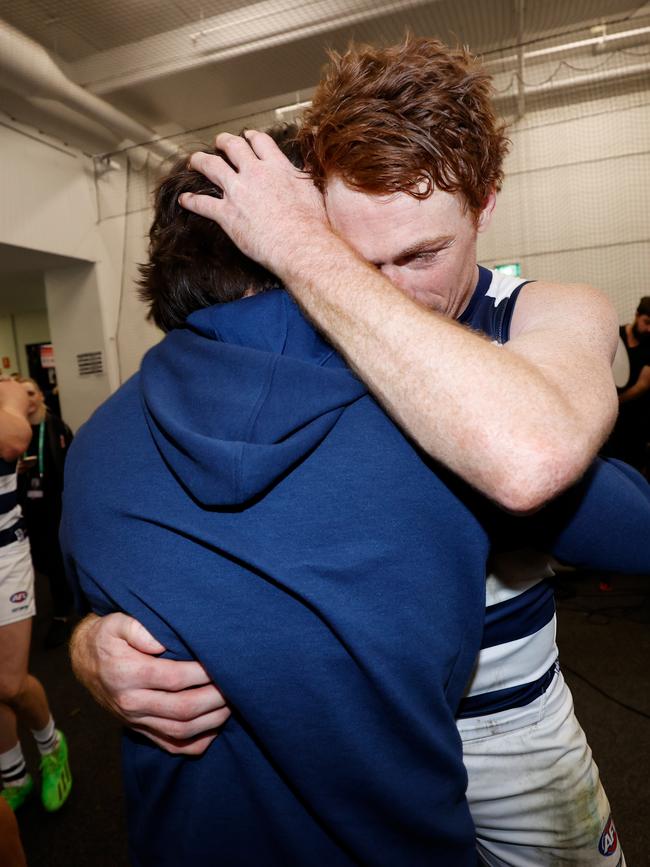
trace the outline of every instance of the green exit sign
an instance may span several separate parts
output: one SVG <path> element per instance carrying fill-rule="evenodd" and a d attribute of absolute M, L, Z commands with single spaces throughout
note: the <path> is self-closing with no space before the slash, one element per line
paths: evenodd
<path fill-rule="evenodd" d="M 504 273 L 513 276 L 517 277 L 521 276 L 521 268 L 520 263 L 506 263 L 497 265 L 494 268 L 495 271 Z"/>

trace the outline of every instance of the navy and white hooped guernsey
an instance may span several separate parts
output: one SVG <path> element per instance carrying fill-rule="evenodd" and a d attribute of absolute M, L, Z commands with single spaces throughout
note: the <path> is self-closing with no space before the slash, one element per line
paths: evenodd
<path fill-rule="evenodd" d="M 10 462 L 0 459 L 0 532 L 6 530 L 14 525 L 21 517 L 21 510 L 18 503 L 17 492 L 17 484 L 16 461 Z"/>
<path fill-rule="evenodd" d="M 546 579 L 553 575 L 546 555 L 527 550 L 497 554 L 492 559 L 486 586 L 486 614 L 483 641 L 475 670 L 458 715 L 460 719 L 485 716 L 506 710 L 525 706 L 544 693 L 550 684 L 557 668 L 556 621 L 553 589 Z M 508 342 L 512 315 L 521 287 L 530 281 L 493 271 L 479 266 L 479 278 L 475 291 L 459 321 L 484 334 L 499 345 Z"/>

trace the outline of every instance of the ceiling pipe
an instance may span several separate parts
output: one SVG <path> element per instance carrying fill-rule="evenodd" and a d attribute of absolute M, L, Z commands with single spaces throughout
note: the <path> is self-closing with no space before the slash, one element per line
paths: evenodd
<path fill-rule="evenodd" d="M 556 95 L 568 90 L 575 91 L 580 88 L 597 84 L 606 84 L 616 81 L 634 78 L 644 78 L 650 75 L 650 63 L 642 63 L 611 70 L 583 74 L 568 78 L 558 79 L 537 85 L 526 85 L 524 89 L 527 98 L 534 98 L 543 95 Z M 514 88 L 512 91 L 498 94 L 493 101 L 498 105 L 517 98 L 517 92 Z"/>
<path fill-rule="evenodd" d="M 603 33 L 597 36 L 571 42 L 558 44 L 548 47 L 524 52 L 524 60 L 528 61 L 549 57 L 568 52 L 579 52 L 589 48 L 594 53 L 614 52 L 624 47 L 647 45 L 650 34 L 650 26 L 607 34 Z M 485 67 L 498 66 L 508 66 L 518 62 L 518 54 L 508 55 L 509 56 L 491 58 L 484 62 Z M 623 42 L 624 46 L 613 44 Z"/>
<path fill-rule="evenodd" d="M 155 132 L 70 80 L 41 45 L 0 19 L 0 74 L 3 86 L 44 107 L 44 100 L 53 100 L 110 130 L 118 141 L 126 139 L 144 143 L 139 150 L 138 159 L 141 163 L 142 148 L 158 161 L 173 158 L 179 153 L 176 146 L 157 137 Z M 56 110 L 56 106 L 51 106 L 51 110 Z"/>

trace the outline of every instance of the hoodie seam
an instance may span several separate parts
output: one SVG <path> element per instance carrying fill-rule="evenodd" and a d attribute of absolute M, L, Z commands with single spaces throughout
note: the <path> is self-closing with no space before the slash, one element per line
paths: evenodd
<path fill-rule="evenodd" d="M 269 371 L 269 374 L 251 412 L 248 424 L 245 431 L 246 442 L 250 441 L 251 437 L 252 431 L 266 402 L 273 383 L 277 366 L 280 356 L 273 358 Z M 241 443 L 239 450 L 239 454 L 237 470 L 237 478 L 236 482 L 238 498 L 241 498 L 243 493 L 243 455 L 244 447 Z"/>

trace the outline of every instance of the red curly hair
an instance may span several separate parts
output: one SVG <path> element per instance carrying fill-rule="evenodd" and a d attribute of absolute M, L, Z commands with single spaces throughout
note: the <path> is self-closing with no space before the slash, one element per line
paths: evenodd
<path fill-rule="evenodd" d="M 353 44 L 343 55 L 330 51 L 330 62 L 305 114 L 299 137 L 307 167 L 322 192 L 329 177 L 338 176 L 351 188 L 372 194 L 407 193 L 420 200 L 428 197 L 435 188 L 461 194 L 473 215 L 478 215 L 492 190 L 500 190 L 503 176 L 502 166 L 508 147 L 504 124 L 498 121 L 493 108 L 491 78 L 466 49 L 450 49 L 436 39 L 407 37 L 398 45 L 386 48 Z"/>

